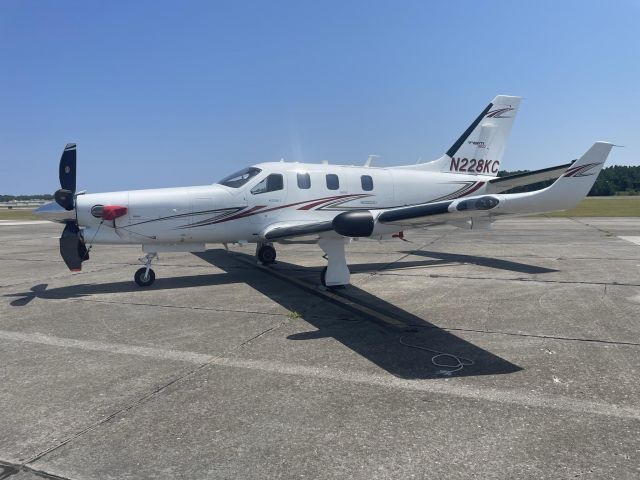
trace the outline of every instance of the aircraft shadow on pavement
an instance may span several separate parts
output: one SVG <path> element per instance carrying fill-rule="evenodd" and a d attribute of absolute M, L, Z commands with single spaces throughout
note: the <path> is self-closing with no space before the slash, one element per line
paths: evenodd
<path fill-rule="evenodd" d="M 47 299 L 71 299 L 103 294 L 140 292 L 141 288 L 132 281 L 127 281 L 93 284 L 79 284 L 49 289 L 47 284 L 39 284 L 34 286 L 27 292 L 5 294 L 4 297 L 17 297 L 9 304 L 16 307 L 27 306 L 34 298 Z M 144 291 L 164 290 L 221 285 L 240 281 L 224 274 L 206 274 L 163 278 L 157 278 L 153 285 L 145 287 Z"/>
<path fill-rule="evenodd" d="M 432 364 L 433 353 L 403 345 L 400 341 L 471 359 L 475 364 L 454 373 L 454 376 L 470 376 L 504 374 L 520 371 L 520 367 L 380 298 L 352 285 L 338 294 L 349 301 L 394 318 L 406 325 L 407 329 L 399 329 L 372 322 L 366 315 L 349 311 L 324 299 L 319 286 L 319 267 L 306 267 L 280 262 L 271 268 L 318 288 L 318 295 L 300 288 L 237 259 L 241 256 L 252 258 L 244 254 L 231 253 L 218 249 L 194 254 L 199 258 L 220 269 L 225 273 L 159 278 L 144 291 L 165 290 L 243 283 L 290 311 L 295 313 L 318 330 L 290 335 L 287 339 L 294 341 L 309 340 L 330 337 L 397 377 L 408 379 L 442 378 L 444 369 Z M 5 297 L 16 297 L 10 304 L 16 307 L 25 306 L 34 299 L 70 299 L 103 294 L 139 292 L 140 288 L 132 281 L 98 284 L 82 284 L 49 289 L 47 284 L 34 285 L 28 292 L 5 294 Z M 422 252 L 439 260 L 410 261 L 392 264 L 393 269 L 427 266 L 449 261 L 463 261 L 470 263 L 488 262 L 493 259 L 482 259 L 470 262 L 471 256 Z M 529 273 L 541 273 L 535 267 L 497 260 L 496 268 L 522 269 L 530 268 Z M 355 265 L 352 271 L 375 271 L 390 266 L 385 263 Z"/>
<path fill-rule="evenodd" d="M 495 258 L 472 255 L 450 253 L 419 250 L 421 251 L 403 251 L 399 253 L 439 259 L 442 262 L 447 262 L 464 263 L 491 268 L 529 274 L 541 274 L 558 272 L 558 270 L 517 262 Z"/>
<path fill-rule="evenodd" d="M 349 269 L 351 273 L 359 273 L 374 272 L 382 270 L 390 270 L 416 268 L 433 267 L 448 265 L 452 263 L 469 264 L 501 270 L 509 271 L 526 274 L 541 274 L 558 272 L 558 270 L 529 264 L 495 258 L 472 255 L 458 254 L 422 250 L 420 251 L 400 251 L 397 253 L 422 257 L 431 258 L 431 260 L 403 260 L 402 262 L 360 263 L 362 264 L 349 263 Z M 283 268 L 301 271 L 306 268 L 297 265 L 285 264 Z"/>
<path fill-rule="evenodd" d="M 401 344 L 400 339 L 405 343 L 452 354 L 472 360 L 474 364 L 454 373 L 453 376 L 470 376 L 504 374 L 520 371 L 520 367 L 485 350 L 435 325 L 353 285 L 339 292 L 340 296 L 352 302 L 399 320 L 406 325 L 405 329 L 392 328 L 373 322 L 363 314 L 353 313 L 322 298 L 322 294 L 316 295 L 256 268 L 232 260 L 237 255 L 252 258 L 243 254 L 228 254 L 223 250 L 209 250 L 195 255 L 229 274 L 240 275 L 244 283 L 289 310 L 298 313 L 302 319 L 318 330 L 290 335 L 289 340 L 309 340 L 331 337 L 395 376 L 406 379 L 442 378 L 444 369 L 435 365 L 430 361 L 435 354 Z M 271 268 L 287 275 L 294 272 L 295 278 L 319 289 L 319 269 L 279 262 Z M 372 270 L 388 264 L 368 264 Z M 419 263 L 428 265 L 433 262 L 408 262 L 415 267 Z M 444 363 L 455 363 L 453 359 L 441 358 Z"/>

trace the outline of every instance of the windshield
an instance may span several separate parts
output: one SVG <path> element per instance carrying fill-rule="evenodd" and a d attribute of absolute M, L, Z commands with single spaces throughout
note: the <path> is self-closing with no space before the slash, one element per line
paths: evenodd
<path fill-rule="evenodd" d="M 225 186 L 233 188 L 238 188 L 246 183 L 253 177 L 260 173 L 261 169 L 254 167 L 249 167 L 242 170 L 232 174 L 222 179 L 218 183 Z"/>

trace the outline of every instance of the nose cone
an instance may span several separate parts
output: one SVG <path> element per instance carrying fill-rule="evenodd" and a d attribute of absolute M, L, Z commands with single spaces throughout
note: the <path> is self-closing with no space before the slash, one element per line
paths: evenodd
<path fill-rule="evenodd" d="M 56 203 L 54 202 L 50 202 L 34 210 L 33 214 L 45 220 L 62 223 L 69 221 L 75 221 L 76 219 L 75 210 L 66 210 Z"/>

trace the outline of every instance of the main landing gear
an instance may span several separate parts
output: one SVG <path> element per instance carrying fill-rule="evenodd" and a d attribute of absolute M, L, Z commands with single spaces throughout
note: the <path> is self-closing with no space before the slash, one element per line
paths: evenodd
<path fill-rule="evenodd" d="M 320 277 L 321 283 L 324 287 L 336 289 L 337 288 L 343 288 L 350 283 L 350 273 L 346 262 L 345 251 L 345 239 L 341 238 L 325 238 L 318 241 L 319 247 L 323 250 L 328 261 L 328 265 L 322 269 Z"/>
<path fill-rule="evenodd" d="M 134 280 L 138 286 L 142 287 L 146 287 L 152 285 L 155 280 L 155 275 L 154 271 L 150 268 L 153 259 L 158 257 L 156 251 L 151 253 L 147 253 L 144 257 L 140 258 L 140 261 L 144 262 L 145 266 L 137 270 L 134 276 Z"/>
<path fill-rule="evenodd" d="M 276 250 L 271 244 L 267 243 L 258 243 L 256 250 L 256 256 L 260 262 L 264 265 L 269 265 L 275 263 L 276 257 Z"/>

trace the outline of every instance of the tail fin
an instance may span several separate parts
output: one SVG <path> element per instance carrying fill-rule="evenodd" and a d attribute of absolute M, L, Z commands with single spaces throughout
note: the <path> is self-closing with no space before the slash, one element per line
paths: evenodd
<path fill-rule="evenodd" d="M 520 103 L 521 97 L 498 95 L 492 101 L 480 114 L 440 159 L 427 163 L 403 167 L 423 170 L 496 176 L 500 168 L 502 158 L 511 129 Z"/>

